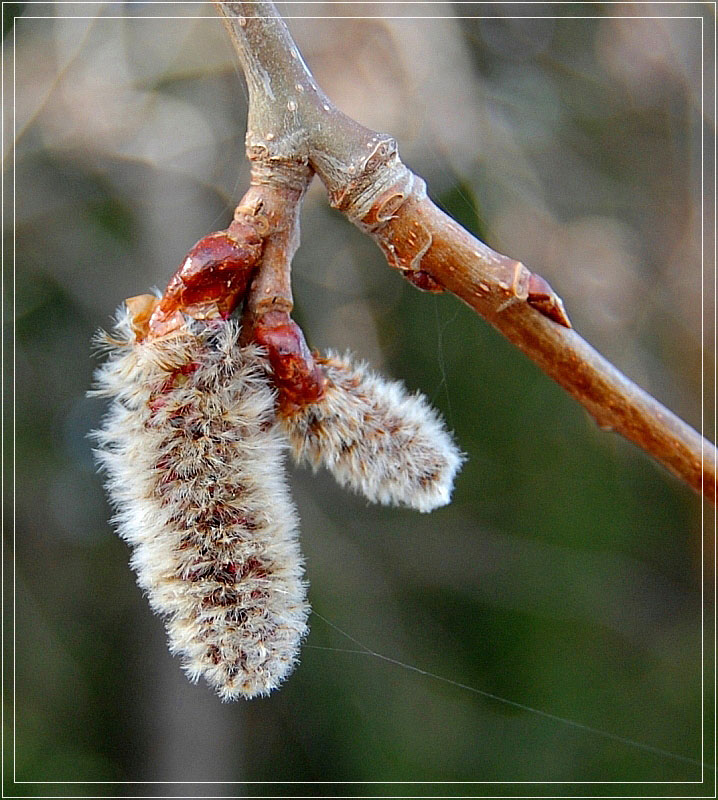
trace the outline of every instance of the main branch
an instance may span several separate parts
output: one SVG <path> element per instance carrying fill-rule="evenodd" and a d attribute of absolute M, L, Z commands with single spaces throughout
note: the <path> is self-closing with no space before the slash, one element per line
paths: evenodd
<path fill-rule="evenodd" d="M 614 430 L 639 446 L 679 477 L 715 503 L 716 475 L 716 447 L 621 373 L 572 329 L 560 298 L 543 279 L 517 261 L 493 251 L 436 207 L 426 194 L 425 183 L 401 162 L 394 139 L 363 127 L 337 109 L 316 84 L 275 7 L 269 0 L 236 2 L 216 2 L 242 63 L 249 88 L 247 152 L 255 163 L 260 159 L 265 169 L 297 168 L 315 172 L 326 186 L 331 204 L 379 243 L 389 263 L 419 288 L 431 291 L 450 290 L 494 326 L 585 407 L 603 429 Z"/>

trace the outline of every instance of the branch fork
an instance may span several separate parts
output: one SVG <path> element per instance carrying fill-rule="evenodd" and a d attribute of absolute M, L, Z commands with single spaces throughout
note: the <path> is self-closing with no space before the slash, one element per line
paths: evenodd
<path fill-rule="evenodd" d="M 286 357 L 285 402 L 300 403 L 323 392 L 323 379 L 298 327 L 292 322 L 291 261 L 299 242 L 299 214 L 303 197 L 314 174 L 326 185 L 330 203 L 378 243 L 388 263 L 422 291 L 451 291 L 495 327 L 586 408 L 601 427 L 621 433 L 711 501 L 715 502 L 716 447 L 623 375 L 574 331 L 561 299 L 547 281 L 516 260 L 492 250 L 436 207 L 427 195 L 425 183 L 402 163 L 393 137 L 367 129 L 338 110 L 317 86 L 280 16 L 269 0 L 214 1 L 243 66 L 249 90 L 247 153 L 252 165 L 252 186 L 239 204 L 226 234 L 237 239 L 247 252 L 235 257 L 249 282 L 243 319 L 244 333 Z M 216 313 L 225 313 L 210 295 Z M 262 252 L 257 256 L 257 238 Z"/>

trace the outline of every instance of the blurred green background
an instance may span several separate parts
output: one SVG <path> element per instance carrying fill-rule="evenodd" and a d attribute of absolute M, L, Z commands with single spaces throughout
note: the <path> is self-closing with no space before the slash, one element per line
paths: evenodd
<path fill-rule="evenodd" d="M 351 349 L 383 372 L 423 391 L 444 414 L 468 458 L 450 506 L 429 515 L 374 507 L 336 487 L 327 475 L 290 470 L 314 610 L 300 666 L 283 688 L 267 699 L 223 705 L 206 686 L 187 683 L 128 568 L 128 547 L 116 538 L 87 435 L 103 417 L 103 402 L 85 397 L 98 362 L 89 341 L 124 298 L 164 284 L 195 240 L 227 224 L 249 178 L 243 153 L 247 94 L 221 25 L 210 4 L 15 4 L 4 4 L 6 485 L 5 570 L 4 796 L 430 795 L 711 795 L 714 773 L 700 787 L 701 767 L 494 701 L 470 687 L 691 759 L 701 759 L 702 720 L 711 762 L 711 703 L 701 708 L 701 582 L 712 585 L 712 509 L 632 446 L 600 430 L 570 398 L 455 298 L 420 294 L 386 267 L 377 248 L 328 207 L 320 185 L 313 186 L 304 208 L 302 245 L 295 260 L 296 313 L 315 348 Z M 703 220 L 713 219 L 712 188 L 700 171 L 712 176 L 713 94 L 701 103 L 702 67 L 712 77 L 711 5 L 511 4 L 338 5 L 321 3 L 280 6 L 319 82 L 344 112 L 397 138 L 405 162 L 427 179 L 431 195 L 472 231 L 545 276 L 563 297 L 576 329 L 623 370 L 696 427 L 713 419 L 713 395 L 702 396 L 702 378 L 712 388 L 712 264 L 701 262 Z M 406 668 L 366 653 L 342 632 Z M 711 695 L 713 663 L 706 658 L 706 691 Z M 706 656 L 713 650 L 706 607 Z"/>

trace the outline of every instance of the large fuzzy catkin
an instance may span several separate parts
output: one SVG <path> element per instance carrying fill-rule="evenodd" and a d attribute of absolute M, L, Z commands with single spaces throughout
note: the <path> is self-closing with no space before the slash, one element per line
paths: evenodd
<path fill-rule="evenodd" d="M 363 494 L 369 501 L 409 507 L 426 513 L 449 502 L 454 478 L 464 459 L 438 415 L 421 394 L 409 394 L 401 383 L 389 381 L 369 370 L 365 364 L 355 363 L 349 355 L 341 356 L 329 351 L 326 358 L 319 361 L 327 378 L 325 394 L 321 400 L 281 415 L 281 423 L 297 462 L 308 462 L 316 469 L 323 464 L 341 484 Z"/>
<path fill-rule="evenodd" d="M 297 516 L 287 490 L 283 461 L 286 447 L 275 419 L 275 397 L 259 347 L 238 345 L 239 326 L 231 321 L 188 322 L 176 333 L 155 339 L 137 340 L 127 311 L 121 311 L 114 337 L 103 337 L 111 355 L 97 373 L 97 393 L 114 398 L 101 430 L 95 434 L 99 444 L 98 457 L 107 474 L 107 488 L 117 512 L 114 518 L 119 534 L 133 546 L 132 565 L 153 609 L 166 619 L 171 651 L 181 655 L 185 671 L 193 681 L 203 675 L 224 700 L 267 694 L 289 675 L 294 667 L 309 611 L 297 538 Z"/>

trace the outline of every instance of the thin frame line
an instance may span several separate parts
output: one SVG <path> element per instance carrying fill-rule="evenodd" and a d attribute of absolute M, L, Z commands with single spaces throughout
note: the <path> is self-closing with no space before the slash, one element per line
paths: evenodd
<path fill-rule="evenodd" d="M 341 17 L 318 15 L 283 15 L 283 19 L 312 20 L 390 20 L 483 19 L 493 20 L 507 18 L 494 16 L 456 15 L 446 16 L 442 15 L 422 16 L 358 16 Z M 65 17 L 42 15 L 24 15 L 16 19 L 47 19 L 51 20 L 64 19 L 119 20 L 138 19 L 146 21 L 170 19 L 197 20 L 215 21 L 209 16 L 163 16 L 157 15 L 149 16 L 90 16 L 74 15 Z M 702 20 L 704 17 L 683 15 L 669 16 L 647 16 L 637 17 L 630 15 L 576 16 L 570 15 L 555 17 L 539 15 L 516 15 L 508 18 L 513 19 L 596 19 L 600 20 L 609 19 L 655 19 Z M 262 20 L 268 17 L 255 17 Z"/>
<path fill-rule="evenodd" d="M 16 209 L 17 205 L 16 186 L 16 86 L 16 34 L 17 28 L 14 17 L 13 28 L 13 294 L 12 298 L 13 310 L 13 459 L 13 498 L 16 498 L 16 378 L 16 265 Z M 14 504 L 13 513 L 13 613 L 13 784 L 16 784 L 17 742 L 16 663 L 17 662 L 16 649 L 16 516 Z"/>
<path fill-rule="evenodd" d="M 14 377 L 16 369 L 16 156 L 16 43 L 17 19 L 88 19 L 92 20 L 141 19 L 178 19 L 213 20 L 212 16 L 89 16 L 57 16 L 23 15 L 13 18 L 13 263 L 13 496 L 16 490 L 16 387 Z M 562 16 L 456 16 L 351 16 L 347 17 L 325 16 L 293 16 L 284 15 L 284 19 L 390 19 L 405 20 L 463 19 L 701 19 L 701 218 L 704 223 L 704 132 L 703 128 L 704 80 L 704 16 L 649 16 L 635 17 L 630 15 Z M 301 784 L 306 782 L 260 781 L 64 781 L 16 781 L 16 702 L 13 706 L 13 784 L 58 784 L 62 785 L 83 784 L 175 784 L 194 785 L 217 784 Z M 538 782 L 520 781 L 436 781 L 428 784 L 535 784 L 539 785 L 570 784 L 698 784 L 693 781 L 545 781 Z M 701 657 L 702 661 L 701 680 L 701 727 L 702 741 L 701 756 L 704 756 L 704 585 L 701 581 Z M 16 643 L 16 519 L 13 513 L 13 639 Z M 701 302 L 701 375 L 702 387 L 701 410 L 701 426 L 704 431 L 704 306 Z M 317 781 L 310 784 L 397 784 L 418 785 L 428 783 L 424 781 Z M 157 5 L 195 4 L 192 0 L 127 0 L 129 4 Z M 543 4 L 548 5 L 570 4 L 573 0 L 508 0 L 507 5 Z M 704 225 L 701 229 L 701 296 L 704 296 Z M 388 0 L 389 4 L 405 5 L 433 3 L 433 0 Z M 93 0 L 55 0 L 62 5 L 91 4 Z M 656 5 L 687 5 L 694 0 L 665 0 Z M 17 663 L 13 646 L 13 697 L 15 701 Z M 650 0 L 628 0 L 630 4 L 649 4 Z M 699 784 L 704 784 L 704 759 L 700 758 L 702 779 Z M 28 4 L 40 4 L 45 0 L 27 0 Z M 337 4 L 357 4 L 347 0 L 337 0 Z M 612 4 L 624 4 L 623 0 L 607 0 Z M 323 0 L 306 0 L 313 5 Z M 705 570 L 704 558 L 702 557 L 702 574 Z M 459 1 L 460 5 L 477 3 Z M 704 503 L 700 514 L 704 520 Z M 704 548 L 704 536 L 702 542 L 702 556 Z M 4 11 L 5 0 L 1 3 Z"/>
<path fill-rule="evenodd" d="M 705 401 L 705 302 L 705 262 L 704 258 L 705 228 L 705 191 L 704 187 L 705 169 L 704 134 L 704 118 L 703 105 L 705 98 L 704 71 L 703 55 L 704 49 L 704 38 L 703 17 L 701 17 L 701 180 L 701 496 L 704 497 L 705 467 L 705 455 L 704 451 L 705 433 L 705 419 L 704 415 Z M 703 765 L 705 760 L 705 650 L 704 646 L 705 634 L 705 554 L 705 503 L 701 503 L 701 784 L 705 777 Z"/>
<path fill-rule="evenodd" d="M 323 798 L 335 797 L 345 800 L 421 800 L 444 799 L 446 795 L 406 795 L 330 795 Z M 200 795 L 102 795 L 98 800 L 197 800 L 206 796 Z M 317 800 L 318 795 L 217 795 L 209 800 L 255 800 L 255 798 L 278 798 L 282 800 Z M 542 800 L 553 797 L 550 795 L 467 795 L 457 796 L 451 800 Z M 656 796 L 636 795 L 636 800 L 672 800 L 704 800 L 711 795 L 673 795 Z M 627 795 L 562 795 L 557 800 L 615 800 L 626 798 Z M 49 800 L 89 800 L 94 800 L 92 795 L 52 795 Z M 48 800 L 48 795 L 4 795 L 4 797 L 16 800 Z M 634 800 L 630 795 L 628 800 Z"/>
<path fill-rule="evenodd" d="M 4 561 L 5 527 L 5 412 L 5 341 L 4 337 L 5 325 L 5 236 L 0 234 L 0 509 L 0 604 L 4 613 L 5 603 L 5 565 Z M 4 791 L 5 765 L 4 755 L 5 749 L 5 705 L 4 701 L 5 693 L 4 677 L 5 673 L 5 618 L 3 613 L 0 619 L 0 792 Z M 5 108 L 4 35 L 0 44 L 0 63 L 4 66 L 0 77 L 0 153 L 4 154 Z M 3 169 L 0 173 L 0 220 L 4 231 L 5 215 L 5 174 Z M 4 3 L 3 1 L 0 14 L 1 20 L 4 26 Z"/>
<path fill-rule="evenodd" d="M 40 780 L 36 781 L 25 780 L 13 782 L 17 785 L 171 785 L 355 785 L 359 784 L 374 785 L 524 785 L 559 785 L 563 784 L 578 785 L 690 785 L 701 786 L 705 781 L 603 781 L 593 780 L 571 781 L 567 780 L 547 781 L 529 781 L 453 780 L 420 781 L 368 780 L 357 780 L 286 781 L 240 780 L 216 780 L 212 781 L 190 780 L 174 780 L 170 781 L 150 780 L 121 780 L 79 781 L 75 780 L 59 781 Z"/>
<path fill-rule="evenodd" d="M 383 5 L 435 5 L 439 3 L 447 5 L 497 5 L 494 0 L 424 0 L 381 0 Z M 701 0 L 633 0 L 601 0 L 601 5 L 701 5 Z M 276 0 L 283 5 L 325 5 L 329 2 L 333 5 L 373 5 L 375 0 Z M 586 0 L 500 0 L 500 5 L 574 5 L 578 3 L 591 4 Z M 199 5 L 203 0 L 124 0 L 125 5 Z M 97 0 L 24 0 L 23 5 L 46 5 L 51 2 L 55 5 L 97 5 Z M 495 16 L 491 19 L 510 19 L 514 16 Z M 210 6 L 212 0 L 206 0 L 205 5 Z M 715 6 L 716 2 L 702 3 Z M 644 19 L 645 17 L 631 17 L 635 19 Z M 3 0 L 4 5 L 11 0 Z M 59 16 L 54 18 L 72 18 Z M 20 18 L 25 15 L 21 15 L 15 18 Z"/>

